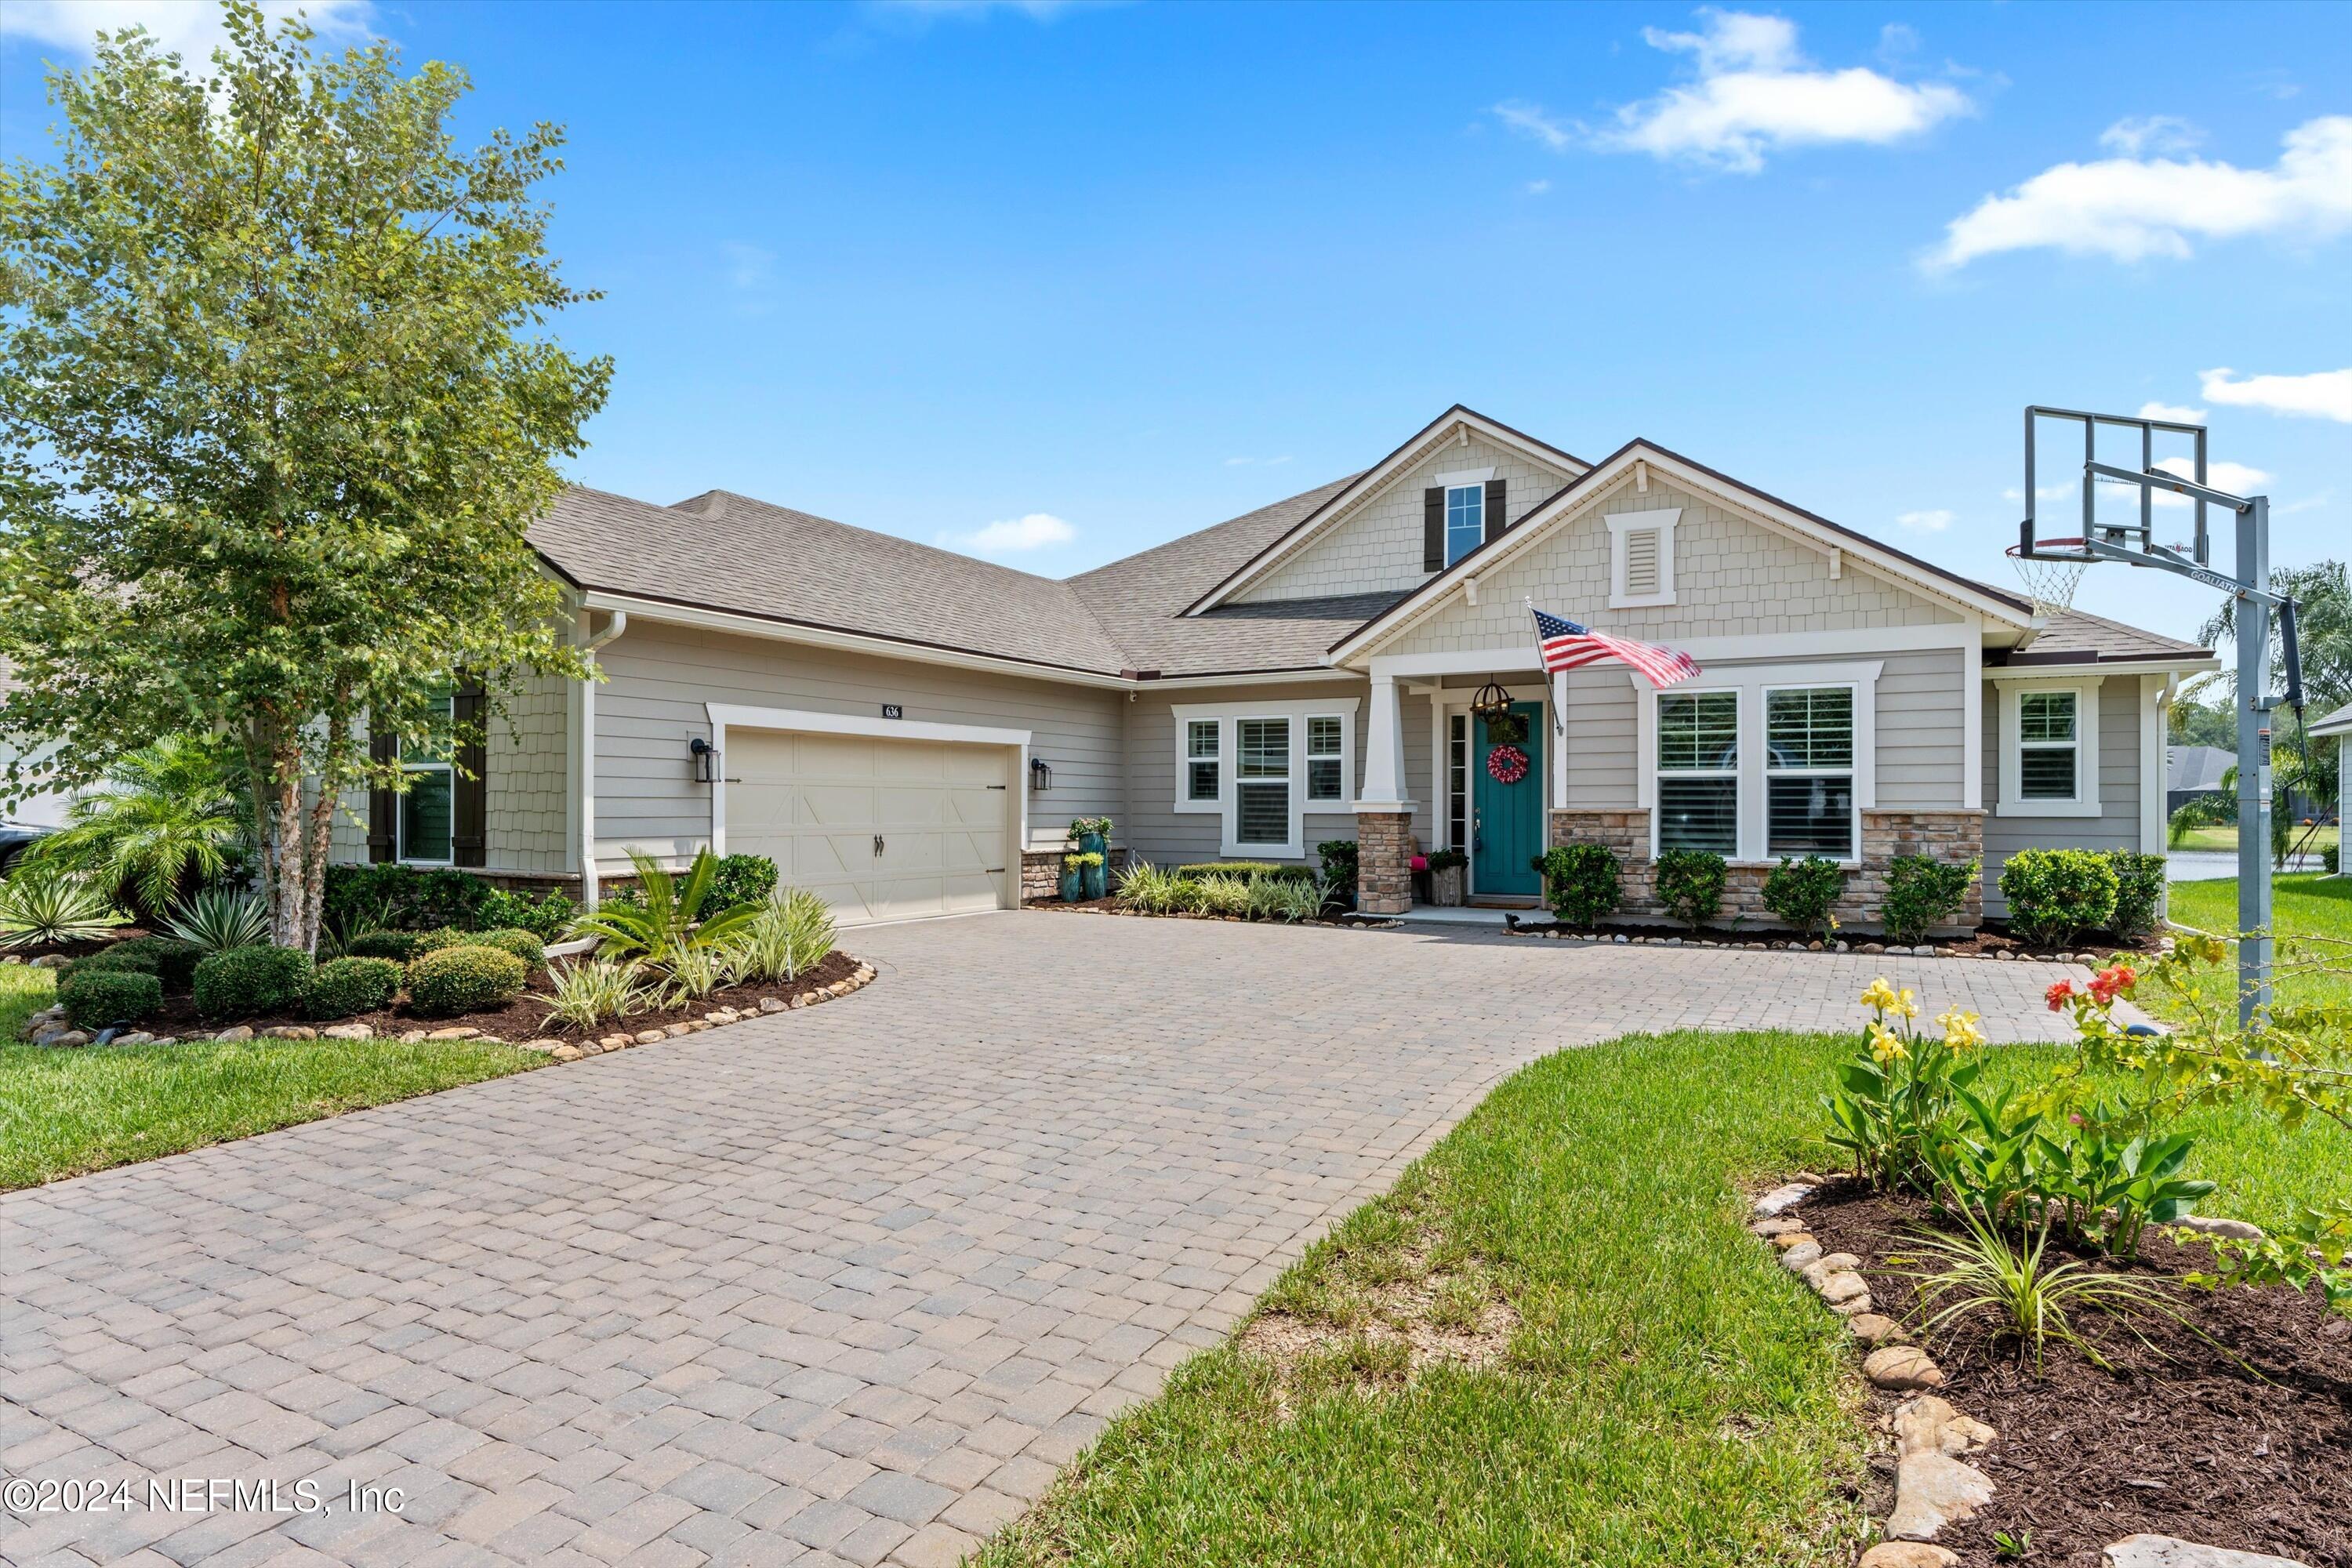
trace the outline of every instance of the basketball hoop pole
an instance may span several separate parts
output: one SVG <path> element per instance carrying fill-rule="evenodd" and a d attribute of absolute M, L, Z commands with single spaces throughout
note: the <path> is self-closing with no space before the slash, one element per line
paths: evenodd
<path fill-rule="evenodd" d="M 2269 645 L 2284 601 L 2269 586 L 2267 496 L 2239 497 L 2209 486 L 2206 430 L 2198 426 L 2036 405 L 2026 409 L 2026 479 L 2019 554 L 2036 559 L 2034 425 L 2037 416 L 2080 421 L 2084 428 L 2083 532 L 2078 547 L 2083 557 L 2169 571 L 2228 593 L 2235 602 L 2239 912 L 2239 1014 L 2242 1026 L 2255 1027 L 2273 1002 L 2273 901 L 2269 858 L 2273 805 Z M 2195 501 L 2198 521 L 2191 555 L 2154 542 L 2152 500 L 2158 489 Z M 2141 500 L 2136 524 L 2115 524 L 2096 518 L 2094 487 L 2100 479 L 2137 486 Z M 2234 572 L 2225 574 L 2210 564 L 2206 512 L 2209 504 L 2230 511 L 2236 518 Z M 2137 471 L 2103 462 L 2096 457 L 2096 431 L 2101 425 L 2139 430 L 2141 466 Z M 2156 468 L 2152 438 L 2158 430 L 2194 436 L 2194 479 Z M 2288 647 L 2289 685 L 2296 685 L 2294 649 Z M 2290 616 L 2282 628 L 2291 643 L 2295 631 Z M 2297 689 L 2286 700 L 2300 704 Z M 2053 547 L 2051 559 L 2067 558 Z"/>

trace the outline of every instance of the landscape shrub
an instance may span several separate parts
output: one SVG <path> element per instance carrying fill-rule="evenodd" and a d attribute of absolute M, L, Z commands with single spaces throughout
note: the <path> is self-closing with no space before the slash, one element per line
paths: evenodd
<path fill-rule="evenodd" d="M 163 990 L 159 977 L 138 969 L 83 969 L 62 983 L 57 994 L 68 1023 L 77 1028 L 93 1032 L 111 1025 L 136 1023 L 153 1016 L 163 1009 Z"/>
<path fill-rule="evenodd" d="M 1532 860 L 1533 867 L 1544 875 L 1549 903 L 1560 921 L 1588 927 L 1618 909 L 1622 900 L 1622 876 L 1619 857 L 1608 847 L 1594 843 L 1556 846 Z"/>
<path fill-rule="evenodd" d="M 131 942 L 122 942 L 68 963 L 60 969 L 58 978 L 60 982 L 75 974 L 109 971 L 159 973 L 158 963 L 153 953 L 142 950 L 132 950 Z"/>
<path fill-rule="evenodd" d="M 508 952 L 522 960 L 529 969 L 536 970 L 546 965 L 544 946 L 540 938 L 530 931 L 516 928 L 486 931 L 467 938 L 464 945 L 483 946 Z"/>
<path fill-rule="evenodd" d="M 1213 877 L 1223 877 L 1245 880 L 1255 876 L 1267 876 L 1311 881 L 1316 878 L 1315 869 L 1305 866 L 1258 861 L 1232 860 L 1178 865 L 1173 870 L 1174 876 L 1196 880 Z"/>
<path fill-rule="evenodd" d="M 407 984 L 410 1009 L 423 1016 L 445 1016 L 504 1005 L 520 993 L 529 975 L 524 961 L 509 952 L 479 946 L 452 946 L 425 952 L 408 966 Z"/>
<path fill-rule="evenodd" d="M 261 900 L 247 891 L 224 885 L 203 889 L 176 907 L 164 920 L 165 929 L 172 938 L 188 942 L 209 954 L 268 942 L 270 935 L 270 914 Z"/>
<path fill-rule="evenodd" d="M 1800 858 L 1784 857 L 1766 879 L 1760 898 L 1766 909 L 1787 923 L 1819 940 L 1835 926 L 1833 909 L 1843 894 L 1847 879 L 1845 870 L 1834 860 L 1816 855 Z"/>
<path fill-rule="evenodd" d="M 535 899 L 530 895 L 494 888 L 476 913 L 481 929 L 529 931 L 543 942 L 555 942 L 575 919 L 579 910 L 572 900 L 560 890 L 550 890 Z"/>
<path fill-rule="evenodd" d="M 1193 879 L 1198 891 L 1199 908 L 1202 912 L 1220 916 L 1246 917 L 1250 912 L 1250 879 L 1230 875 L 1210 875 Z"/>
<path fill-rule="evenodd" d="M 2011 925 L 2017 934 L 2031 943 L 2064 947 L 2084 931 L 2107 928 L 2116 912 L 2119 884 L 2116 869 L 2104 853 L 2082 849 L 2028 848 L 2011 856 L 2001 870 L 1998 885 L 2008 905 Z"/>
<path fill-rule="evenodd" d="M 2107 929 L 2125 941 L 2137 941 L 2155 931 L 2159 920 L 2158 912 L 2167 884 L 2167 861 L 2161 855 L 2122 849 L 2107 851 L 2107 859 L 2117 879 L 2117 892 Z"/>
<path fill-rule="evenodd" d="M 309 1016 L 318 1019 L 346 1018 L 388 1007 L 400 989 L 404 973 L 402 964 L 386 958 L 360 956 L 336 959 L 315 968 L 306 998 Z"/>
<path fill-rule="evenodd" d="M 2333 876 L 2340 875 L 2340 845 L 2332 844 L 2324 847 L 2321 852 L 2322 866 L 2325 875 Z"/>
<path fill-rule="evenodd" d="M 191 984 L 195 966 L 208 953 L 202 946 L 166 935 L 152 935 L 121 942 L 104 951 L 110 953 L 142 953 L 149 956 L 167 992 L 185 991 Z"/>
<path fill-rule="evenodd" d="M 677 952 L 692 947 L 727 945 L 757 916 L 761 904 L 751 902 L 726 905 L 712 898 L 719 862 L 707 845 L 700 848 L 683 879 L 674 875 L 654 857 L 634 847 L 629 853 L 637 884 L 635 897 L 606 900 L 596 910 L 581 915 L 570 929 L 571 935 L 595 938 L 604 957 L 636 957 L 660 967 Z"/>
<path fill-rule="evenodd" d="M 427 950 L 431 936 L 424 932 L 379 929 L 356 935 L 343 945 L 348 956 L 389 960 L 404 964 Z"/>
<path fill-rule="evenodd" d="M 352 921 L 372 922 L 403 931 L 421 931 L 447 926 L 471 931 L 481 923 L 481 912 L 495 889 L 484 879 L 453 868 L 421 868 L 388 862 L 362 866 L 330 866 L 326 871 L 325 914 L 342 929 L 352 929 Z"/>
<path fill-rule="evenodd" d="M 826 957 L 835 949 L 835 927 L 830 909 L 822 898 L 803 889 L 783 889 L 771 894 L 755 917 L 728 948 L 736 974 L 747 981 L 792 981 Z"/>
<path fill-rule="evenodd" d="M 739 905 L 762 903 L 770 897 L 778 884 L 778 868 L 771 858 L 751 854 L 730 854 L 717 859 L 706 906 L 712 910 L 723 910 Z"/>
<path fill-rule="evenodd" d="M 1657 896 L 1665 911 L 1695 930 L 1706 924 L 1718 914 L 1727 881 L 1727 862 L 1722 856 L 1707 851 L 1689 849 L 1668 849 L 1658 855 L 1656 873 Z"/>
<path fill-rule="evenodd" d="M 208 1019 L 223 1019 L 296 1010 L 303 1004 L 314 969 L 313 958 L 303 950 L 256 945 L 209 955 L 196 965 L 193 976 L 194 997 L 198 1013 Z"/>
<path fill-rule="evenodd" d="M 1880 916 L 1888 940 L 1899 945 L 1916 945 L 1935 927 L 1950 922 L 1964 905 L 1969 887 L 1977 880 L 1981 862 L 1975 858 L 1960 862 L 1941 862 L 1927 855 L 1903 855 L 1891 859 L 1886 875 L 1886 891 Z"/>
<path fill-rule="evenodd" d="M 125 921 L 114 909 L 107 894 L 86 878 L 50 866 L 25 865 L 0 881 L 0 949 L 38 947 L 98 939 Z"/>
<path fill-rule="evenodd" d="M 1321 840 L 1316 847 L 1321 868 L 1323 886 L 1329 900 L 1352 907 L 1358 896 L 1360 865 L 1360 847 L 1357 839 Z"/>

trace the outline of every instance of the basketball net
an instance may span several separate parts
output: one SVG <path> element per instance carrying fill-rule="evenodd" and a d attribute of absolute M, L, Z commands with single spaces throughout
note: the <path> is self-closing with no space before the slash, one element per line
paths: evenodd
<path fill-rule="evenodd" d="M 2038 615 L 2062 614 L 2071 608 L 2077 587 L 2091 559 L 2080 556 L 2028 556 L 2013 544 L 2006 552 Z M 2044 546 L 2080 548 L 2081 540 L 2059 540 L 2041 541 Z"/>

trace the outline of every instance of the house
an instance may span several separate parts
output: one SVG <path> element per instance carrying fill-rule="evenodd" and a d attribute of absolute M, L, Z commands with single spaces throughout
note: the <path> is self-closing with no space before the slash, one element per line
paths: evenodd
<path fill-rule="evenodd" d="M 1365 910 L 1403 910 L 1412 848 L 1465 847 L 1475 898 L 1533 901 L 1541 890 L 1529 859 L 1550 843 L 1598 838 L 1625 857 L 1632 908 L 1645 906 L 1653 856 L 1675 846 L 1717 849 L 1734 863 L 1732 905 L 1753 916 L 1764 871 L 1782 854 L 1826 853 L 1853 867 L 1843 921 L 1869 924 L 1886 860 L 1905 851 L 1986 858 L 1986 900 L 2002 858 L 2030 844 L 2163 849 L 2165 707 L 2179 678 L 2216 667 L 2211 652 L 2080 612 L 2040 618 L 2021 595 L 1953 574 L 1641 438 L 1591 462 L 1457 405 L 1364 470 L 1065 581 L 1054 581 L 719 490 L 667 506 L 574 488 L 531 534 L 605 680 L 529 685 L 467 779 L 429 760 L 405 799 L 382 795 L 340 837 L 342 856 L 457 863 L 513 881 L 601 886 L 635 846 L 677 860 L 701 845 L 765 854 L 856 921 L 997 908 L 1048 888 L 1069 819 L 1109 815 L 1121 850 L 1162 865 L 1226 857 L 1312 861 L 1319 840 L 1359 839 Z M 1705 674 L 1663 691 L 1620 665 L 1541 676 L 1528 605 L 1689 652 Z M 1511 701 L 1500 739 L 1470 710 L 1490 685 Z"/>
<path fill-rule="evenodd" d="M 2339 763 L 2336 791 L 2338 806 L 2335 818 L 2340 826 L 2342 822 L 2341 804 L 2347 773 L 2352 773 L 2352 704 L 2348 704 L 2329 713 L 2311 725 L 2307 733 L 2312 740 L 2322 746 L 2332 737 L 2338 747 Z M 2339 851 L 2335 875 L 2352 875 Z"/>
<path fill-rule="evenodd" d="M 2231 784 L 2224 780 L 2237 763 L 2234 752 L 2221 747 L 2178 744 L 2167 747 L 2167 810 L 2168 815 L 2192 799 L 2231 793 Z"/>

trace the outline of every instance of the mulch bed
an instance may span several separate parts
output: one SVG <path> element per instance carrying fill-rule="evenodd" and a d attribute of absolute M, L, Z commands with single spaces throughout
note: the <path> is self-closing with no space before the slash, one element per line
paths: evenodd
<path fill-rule="evenodd" d="M 546 994 L 552 987 L 544 970 L 533 973 L 523 994 L 499 1009 L 429 1018 L 412 1015 L 404 1008 L 362 1014 L 352 1017 L 323 1020 L 295 1014 L 275 1014 L 247 1018 L 205 1020 L 197 1016 L 192 996 L 185 993 L 166 995 L 162 1016 L 138 1025 L 139 1029 L 161 1037 L 210 1036 L 239 1023 L 256 1030 L 289 1025 L 320 1028 L 348 1023 L 366 1024 L 379 1036 L 467 1026 L 489 1037 L 512 1042 L 563 1033 L 548 1029 Z M 853 978 L 861 961 L 837 950 L 793 982 L 727 986 L 688 1006 L 639 1012 L 603 1026 L 593 1033 L 644 1031 L 696 1019 L 717 1008 L 756 1009 L 766 995 L 787 1003 L 793 995 Z"/>
<path fill-rule="evenodd" d="M 2319 1294 L 2276 1288 L 2215 1292 L 2179 1286 L 2172 1292 L 2189 1326 L 2154 1315 L 2137 1321 L 2146 1345 L 2118 1321 L 2092 1313 L 2075 1325 L 2113 1366 L 2103 1371 L 2066 1345 L 2050 1343 L 2041 1376 L 1982 1321 L 1958 1321 L 1926 1343 L 1950 1380 L 1938 1393 L 2001 1435 L 1988 1453 L 1969 1458 L 1998 1489 L 1989 1508 L 1937 1537 L 1972 1568 L 1995 1568 L 1994 1531 L 2032 1537 L 2026 1563 L 2053 1568 L 2100 1568 L 2103 1547 L 2137 1531 L 2164 1534 L 2205 1544 L 2281 1555 L 2321 1568 L 2352 1568 L 2352 1320 L 2329 1311 Z M 1916 1321 L 1916 1284 L 1888 1271 L 1923 1266 L 1890 1260 L 1930 1219 L 1924 1202 L 1873 1195 L 1856 1181 L 1835 1179 L 1793 1211 L 1826 1249 L 1860 1256 L 1880 1312 Z M 2136 1271 L 2158 1279 L 2211 1266 L 2203 1246 L 2179 1247 L 2152 1234 Z M 1909 1396 L 1873 1392 L 1880 1415 Z"/>

